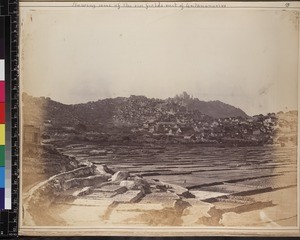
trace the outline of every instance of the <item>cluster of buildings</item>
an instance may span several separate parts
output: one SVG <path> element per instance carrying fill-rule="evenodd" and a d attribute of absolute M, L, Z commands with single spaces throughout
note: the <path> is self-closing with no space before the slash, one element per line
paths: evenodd
<path fill-rule="evenodd" d="M 131 132 L 141 134 L 148 139 L 166 139 L 172 142 L 183 142 L 206 143 L 224 143 L 237 145 L 246 144 L 281 144 L 289 142 L 296 144 L 297 128 L 297 112 L 288 112 L 290 113 L 280 114 L 271 113 L 266 115 L 258 115 L 248 118 L 236 117 L 222 118 L 216 119 L 208 117 L 203 117 L 179 116 L 175 117 L 170 121 L 159 121 L 151 120 L 145 122 L 141 125 L 132 129 Z"/>
<path fill-rule="evenodd" d="M 227 144 L 235 146 L 248 145 L 278 144 L 282 146 L 290 145 L 297 146 L 297 128 L 298 120 L 296 111 L 291 111 L 286 113 L 280 112 L 276 114 L 272 113 L 265 115 L 260 114 L 252 117 L 242 118 L 244 117 L 213 118 L 198 112 L 179 112 L 172 114 L 167 113 L 159 118 L 151 118 L 133 126 L 124 127 L 113 127 L 114 131 L 108 129 L 104 132 L 92 131 L 88 131 L 84 128 L 74 127 L 67 127 L 55 128 L 46 121 L 41 128 L 30 125 L 24 125 L 23 131 L 24 131 L 23 139 L 24 143 L 41 144 L 41 139 L 66 137 L 70 138 L 72 134 L 74 139 L 78 139 L 79 134 L 81 140 L 98 141 L 113 141 L 126 140 L 144 142 L 151 142 L 153 143 L 161 141 L 173 143 L 190 143 Z"/>

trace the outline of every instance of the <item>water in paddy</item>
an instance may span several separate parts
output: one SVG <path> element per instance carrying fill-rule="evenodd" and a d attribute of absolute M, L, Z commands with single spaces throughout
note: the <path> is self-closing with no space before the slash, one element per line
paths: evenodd
<path fill-rule="evenodd" d="M 141 175 L 146 178 L 158 179 L 162 181 L 168 182 L 195 189 L 227 182 L 239 184 L 262 185 L 273 187 L 283 187 L 296 184 L 296 157 L 297 151 L 296 147 L 278 147 L 270 146 L 248 147 L 227 147 L 223 148 L 215 147 L 206 147 L 199 145 L 181 145 L 161 147 L 145 146 L 105 146 L 77 144 L 63 149 L 63 153 L 75 156 L 79 161 L 88 161 L 98 164 L 104 164 L 118 171 L 124 170 Z M 107 150 L 106 154 L 93 156 L 89 153 L 93 150 Z"/>

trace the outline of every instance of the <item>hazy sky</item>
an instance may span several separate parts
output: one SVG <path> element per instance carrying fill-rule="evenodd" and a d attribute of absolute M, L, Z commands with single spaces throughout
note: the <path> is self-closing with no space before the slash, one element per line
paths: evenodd
<path fill-rule="evenodd" d="M 66 8 L 58 10 L 51 9 L 47 10 L 27 11 L 22 8 L 22 49 L 21 53 L 22 71 L 22 88 L 28 93 L 35 96 L 47 96 L 64 103 L 81 103 L 111 97 L 137 95 L 144 95 L 148 97 L 163 98 L 172 97 L 185 91 L 201 100 L 219 100 L 243 109 L 249 115 L 285 110 L 297 109 L 298 20 L 295 13 L 284 11 L 258 10 L 242 10 L 160 9 L 88 9 Z"/>

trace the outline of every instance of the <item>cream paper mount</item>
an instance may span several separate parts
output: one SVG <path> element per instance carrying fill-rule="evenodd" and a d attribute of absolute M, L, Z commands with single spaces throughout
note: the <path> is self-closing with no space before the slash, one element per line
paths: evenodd
<path fill-rule="evenodd" d="M 21 160 L 20 179 L 21 183 L 19 235 L 120 235 L 143 236 L 253 235 L 299 236 L 298 153 L 299 3 L 294 2 L 63 2 L 20 2 L 20 44 Z"/>

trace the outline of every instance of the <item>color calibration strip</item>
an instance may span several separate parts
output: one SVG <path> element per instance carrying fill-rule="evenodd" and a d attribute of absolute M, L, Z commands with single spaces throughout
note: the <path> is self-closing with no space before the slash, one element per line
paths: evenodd
<path fill-rule="evenodd" d="M 5 209 L 5 25 L 3 21 L 1 21 L 0 32 L 1 30 L 0 37 L 0 210 Z"/>
<path fill-rule="evenodd" d="M 19 91 L 18 84 L 19 80 L 18 67 L 18 45 L 19 40 L 18 31 L 18 22 L 19 18 L 18 14 L 19 6 L 18 8 L 19 0 L 0 0 L 0 81 L 1 85 L 0 90 L 0 161 L 0 210 L 0 238 L 7 238 L 18 236 L 19 190 L 19 146 L 18 142 L 19 138 L 18 131 L 19 127 L 18 120 L 19 113 L 18 109 L 19 97 L 18 93 Z"/>

